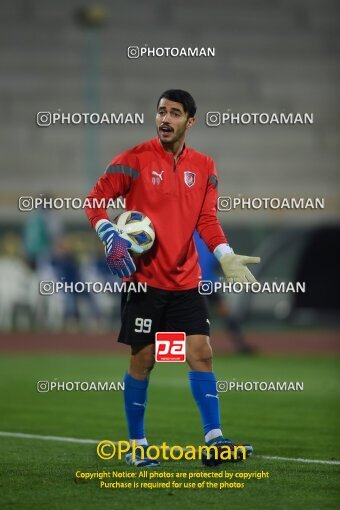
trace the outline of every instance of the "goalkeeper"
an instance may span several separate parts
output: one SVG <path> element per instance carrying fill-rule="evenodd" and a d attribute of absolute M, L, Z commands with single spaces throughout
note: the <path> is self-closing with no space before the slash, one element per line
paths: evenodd
<path fill-rule="evenodd" d="M 218 180 L 215 165 L 211 158 L 188 147 L 185 143 L 186 134 L 195 124 L 196 105 L 191 95 L 184 90 L 172 89 L 161 94 L 157 104 L 156 121 L 157 137 L 120 154 L 113 159 L 90 193 L 88 200 L 96 199 L 92 207 L 86 208 L 86 213 L 104 245 L 109 268 L 113 273 L 130 281 L 147 283 L 147 294 L 130 293 L 122 295 L 122 323 L 118 341 L 129 345 L 131 350 L 130 364 L 124 380 L 125 384 L 124 397 L 126 417 L 130 440 L 146 448 L 148 443 L 144 427 L 144 418 L 147 402 L 147 393 L 150 376 L 155 360 L 155 333 L 159 331 L 180 331 L 186 333 L 186 354 L 189 367 L 189 384 L 201 416 L 205 443 L 209 446 L 215 445 L 218 450 L 228 445 L 232 450 L 236 444 L 224 437 L 222 431 L 216 381 L 212 366 L 212 351 L 209 339 L 210 333 L 209 315 L 205 297 L 197 291 L 201 276 L 197 253 L 193 238 L 195 229 L 219 261 L 228 282 L 255 282 L 254 277 L 246 265 L 260 262 L 259 257 L 248 257 L 235 254 L 229 245 L 220 225 L 216 213 L 217 191 Z M 109 220 L 105 207 L 96 207 L 97 203 L 104 204 L 120 196 L 126 197 L 126 210 L 140 211 L 150 218 L 155 228 L 156 240 L 151 250 L 139 258 L 132 255 L 130 243 L 122 238 Z M 152 467 L 158 465 L 158 461 L 136 457 L 130 452 L 126 454 L 126 463 L 141 467 Z M 216 465 L 223 461 L 220 457 L 216 459 L 201 459 L 205 465 Z M 248 456 L 253 450 L 250 445 L 244 445 Z"/>

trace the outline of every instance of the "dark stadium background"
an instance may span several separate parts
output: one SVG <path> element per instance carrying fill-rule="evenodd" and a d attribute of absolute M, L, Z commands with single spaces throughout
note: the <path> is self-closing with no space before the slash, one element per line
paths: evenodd
<path fill-rule="evenodd" d="M 296 324 L 316 327 L 332 325 L 338 313 L 333 290 L 339 283 L 339 271 L 328 271 L 327 265 L 333 266 L 339 247 L 339 146 L 337 132 L 339 125 L 339 54 L 337 4 L 331 1 L 231 2 L 215 1 L 207 17 L 205 2 L 174 2 L 102 2 L 4 1 L 1 8 L 1 159 L 1 261 L 0 328 L 5 331 L 62 330 L 66 326 L 60 302 L 54 306 L 50 297 L 35 299 L 34 277 L 43 279 L 41 273 L 31 273 L 26 261 L 37 260 L 40 248 L 34 245 L 34 237 L 44 221 L 49 227 L 49 240 L 41 241 L 49 254 L 57 249 L 74 254 L 85 279 L 93 258 L 99 256 L 101 247 L 82 210 L 61 210 L 44 213 L 18 211 L 19 196 L 85 197 L 114 155 L 155 135 L 154 121 L 155 103 L 160 93 L 171 86 L 189 89 L 198 104 L 197 124 L 190 134 L 189 145 L 214 157 L 219 171 L 219 194 L 223 196 L 325 198 L 325 209 L 305 210 L 238 209 L 220 213 L 220 220 L 236 253 L 260 253 L 265 261 L 258 275 L 261 280 L 296 281 L 303 276 L 307 282 L 307 296 L 260 296 L 229 300 L 245 321 L 263 319 L 275 327 Z M 314 113 L 314 125 L 230 125 L 209 128 L 204 124 L 207 111 L 227 112 L 229 108 L 232 113 L 255 112 Z M 144 113 L 144 125 L 58 125 L 39 127 L 35 124 L 38 111 Z M 127 59 L 127 47 L 134 46 L 215 47 L 215 58 L 144 57 L 137 59 Z M 107 320 L 111 312 L 109 298 L 98 304 L 98 316 L 107 318 L 87 324 L 88 310 L 85 299 L 78 319 L 70 321 L 72 330 L 95 329 L 113 329 Z M 117 318 L 118 299 L 112 299 L 113 313 Z"/>
<path fill-rule="evenodd" d="M 258 452 L 295 458 L 296 451 L 290 451 L 295 438 L 306 437 L 306 448 L 300 453 L 308 458 L 339 458 L 317 450 L 317 445 L 332 448 L 336 420 L 339 416 L 330 400 L 336 396 L 339 346 L 339 254 L 340 207 L 339 172 L 340 83 L 339 2 L 332 0 L 227 0 L 204 1 L 124 0 L 94 2 L 77 0 L 2 0 L 0 10 L 0 137 L 1 141 L 0 292 L 0 348 L 3 366 L 2 390 L 4 410 L 0 430 L 47 435 L 99 438 L 112 419 L 98 411 L 102 428 L 97 428 L 97 416 L 88 421 L 86 400 L 72 402 L 62 395 L 36 395 L 35 382 L 42 378 L 83 377 L 107 377 L 111 365 L 122 374 L 127 363 L 125 347 L 117 347 L 115 340 L 119 325 L 119 296 L 80 296 L 76 303 L 61 296 L 39 296 L 39 281 L 54 279 L 50 260 L 63 257 L 72 276 L 90 281 L 105 274 L 102 246 L 82 210 L 65 210 L 21 212 L 18 207 L 19 196 L 85 197 L 114 155 L 155 136 L 154 118 L 156 102 L 161 92 L 169 88 L 188 89 L 198 104 L 197 123 L 188 136 L 188 145 L 215 158 L 219 174 L 219 195 L 236 197 L 325 198 L 325 209 L 289 210 L 254 209 L 219 212 L 220 221 L 236 253 L 262 256 L 262 265 L 255 270 L 259 281 L 306 281 L 307 294 L 267 294 L 224 296 L 239 319 L 249 345 L 256 349 L 256 355 L 243 359 L 232 355 L 230 336 L 217 316 L 212 323 L 212 340 L 222 377 L 290 377 L 319 385 L 309 394 L 287 401 L 275 415 L 275 406 L 280 401 L 256 395 L 247 408 L 237 404 L 249 396 L 234 397 L 233 403 L 239 411 L 238 423 L 258 422 L 244 434 L 259 444 Z M 313 125 L 230 125 L 209 128 L 204 121 L 208 111 L 228 112 L 314 113 Z M 60 125 L 37 127 L 36 112 L 64 112 L 144 113 L 144 125 Z M 148 57 L 127 59 L 128 46 L 162 47 L 215 47 L 215 58 Z M 316 465 L 313 476 L 305 470 L 306 482 L 315 484 L 309 493 L 309 508 L 332 508 L 325 503 L 332 493 L 322 485 L 322 473 Z M 20 456 L 14 439 L 8 441 L 10 467 L 25 461 L 30 470 L 31 446 L 25 443 L 25 455 Z M 304 508 L 302 494 L 297 487 L 288 502 L 294 508 Z M 163 387 L 158 384 L 171 368 L 158 367 L 154 392 Z M 282 509 L 278 486 L 274 483 L 272 506 Z M 72 431 L 72 414 L 83 408 L 83 414 Z M 15 482 L 11 502 L 22 507 Z M 301 411 L 307 419 L 296 428 L 294 419 Z M 96 410 L 102 401 L 95 395 L 90 401 Z M 61 495 L 68 482 L 62 477 L 58 487 Z M 93 352 L 106 364 L 102 373 Z M 115 409 L 123 431 L 123 411 Z M 71 463 L 74 453 L 70 444 L 67 462 Z M 277 479 L 290 472 L 280 468 Z M 268 426 L 262 434 L 263 414 Z M 250 493 L 246 504 L 254 507 Z M 171 419 L 164 410 L 164 422 Z M 315 404 L 323 407 L 312 413 Z M 323 384 L 329 375 L 333 382 Z"/>

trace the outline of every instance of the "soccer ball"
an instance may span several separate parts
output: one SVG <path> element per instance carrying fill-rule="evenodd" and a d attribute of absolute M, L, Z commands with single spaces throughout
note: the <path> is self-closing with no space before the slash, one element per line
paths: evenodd
<path fill-rule="evenodd" d="M 140 212 L 136 211 L 126 211 L 115 217 L 112 223 L 118 227 L 120 236 L 132 243 L 130 250 L 136 254 L 143 254 L 150 250 L 155 240 L 155 231 L 152 222 L 147 216 Z"/>

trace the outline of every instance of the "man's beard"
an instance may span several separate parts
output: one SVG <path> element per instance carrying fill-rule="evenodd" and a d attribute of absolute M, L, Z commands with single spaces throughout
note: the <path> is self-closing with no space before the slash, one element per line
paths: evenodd
<path fill-rule="evenodd" d="M 162 131 L 158 128 L 158 137 L 162 139 L 163 143 L 169 144 L 173 144 L 180 140 L 184 135 L 185 133 L 185 129 L 181 130 L 176 133 L 177 132 L 172 132 L 172 134 L 171 139 L 166 139 L 164 140 L 161 135 L 162 135 Z"/>

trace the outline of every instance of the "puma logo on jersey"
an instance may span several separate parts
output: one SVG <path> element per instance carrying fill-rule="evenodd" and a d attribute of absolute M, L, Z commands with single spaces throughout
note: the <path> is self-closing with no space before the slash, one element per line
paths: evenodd
<path fill-rule="evenodd" d="M 164 170 L 159 173 L 155 172 L 157 171 L 152 171 L 152 175 L 156 175 L 157 176 L 162 180 L 163 177 L 162 176 L 164 172 Z"/>
<path fill-rule="evenodd" d="M 158 186 L 163 179 L 163 176 L 164 170 L 159 173 L 155 172 L 157 171 L 152 171 L 152 176 L 156 176 L 154 177 L 152 177 L 152 182 L 155 186 L 156 183 Z"/>

